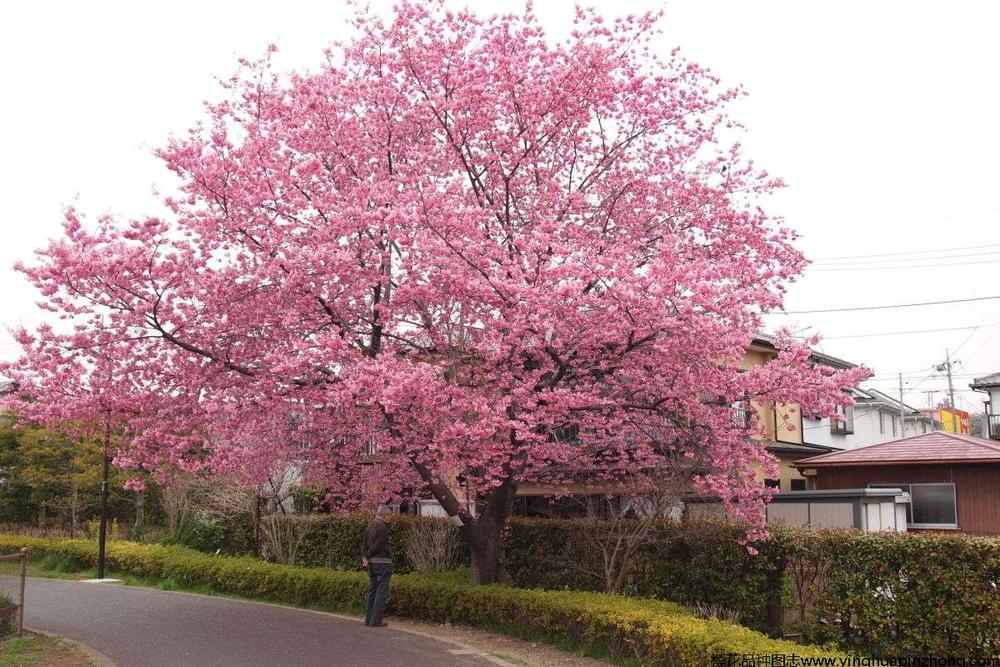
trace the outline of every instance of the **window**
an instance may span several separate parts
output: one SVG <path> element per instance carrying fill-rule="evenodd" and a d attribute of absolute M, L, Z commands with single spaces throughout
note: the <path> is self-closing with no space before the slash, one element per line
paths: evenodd
<path fill-rule="evenodd" d="M 830 420 L 831 434 L 849 435 L 853 433 L 853 406 L 849 407 L 837 406 L 835 414 Z"/>
<path fill-rule="evenodd" d="M 895 437 L 897 434 L 897 420 L 894 414 L 891 418 L 892 434 Z"/>
<path fill-rule="evenodd" d="M 880 410 L 878 411 L 879 421 L 879 430 L 880 434 L 885 434 L 885 414 Z"/>
<path fill-rule="evenodd" d="M 790 479 L 790 491 L 806 491 L 806 479 Z"/>
<path fill-rule="evenodd" d="M 913 521 L 914 527 L 943 528 L 958 528 L 957 521 L 955 490 L 954 483 L 937 483 L 933 484 L 911 484 L 911 498 Z"/>
<path fill-rule="evenodd" d="M 870 488 L 899 488 L 910 494 L 911 501 L 907 505 L 907 527 L 933 529 L 958 529 L 955 485 L 951 483 L 878 483 L 869 485 Z"/>
<path fill-rule="evenodd" d="M 765 487 L 770 488 L 780 488 L 780 481 L 776 479 L 765 479 L 764 482 Z"/>
<path fill-rule="evenodd" d="M 744 399 L 735 401 L 732 405 L 733 409 L 733 426 L 738 429 L 742 430 L 746 430 L 750 428 L 752 423 L 752 409 L 749 401 Z"/>
<path fill-rule="evenodd" d="M 558 427 L 553 430 L 553 436 L 556 442 L 563 444 L 578 444 L 579 429 L 579 425 L 574 424 L 572 425 L 566 425 Z"/>

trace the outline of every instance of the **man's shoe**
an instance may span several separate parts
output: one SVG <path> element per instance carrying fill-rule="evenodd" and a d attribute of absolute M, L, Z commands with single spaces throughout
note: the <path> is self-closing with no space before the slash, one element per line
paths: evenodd
<path fill-rule="evenodd" d="M 387 627 L 388 625 L 385 621 L 375 624 L 370 624 L 369 627 Z"/>

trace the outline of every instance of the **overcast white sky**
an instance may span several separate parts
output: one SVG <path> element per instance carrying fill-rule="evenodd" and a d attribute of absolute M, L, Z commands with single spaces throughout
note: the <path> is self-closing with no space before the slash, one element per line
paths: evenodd
<path fill-rule="evenodd" d="M 936 2 L 674 0 L 667 3 L 663 52 L 675 46 L 731 83 L 743 83 L 751 95 L 734 109 L 748 128 L 747 153 L 789 184 L 770 206 L 804 235 L 800 246 L 815 259 L 894 253 L 911 254 L 818 262 L 792 290 L 786 308 L 793 311 L 904 303 L 1000 295 L 1000 89 L 998 85 L 1000 4 L 973 0 Z M 170 189 L 173 178 L 150 153 L 173 132 L 182 132 L 201 115 L 201 100 L 219 97 L 214 77 L 231 75 L 238 55 L 257 56 L 270 41 L 279 45 L 279 68 L 316 68 L 327 43 L 346 34 L 343 2 L 183 2 L 164 3 L 110 2 L 14 3 L 5 7 L 0 25 L 0 197 L 4 231 L 0 243 L 0 324 L 37 323 L 36 294 L 10 266 L 59 232 L 62 206 L 75 201 L 87 213 L 139 214 L 156 210 L 153 188 Z M 930 389 L 939 402 L 947 382 L 931 368 L 956 348 L 960 408 L 981 410 L 981 396 L 966 389 L 971 376 L 1000 371 L 1000 300 L 917 308 L 773 317 L 773 322 L 824 332 L 823 351 L 871 367 L 877 375 L 873 385 L 896 394 L 896 372 L 905 372 L 908 403 L 926 406 Z M 536 11 L 553 33 L 561 34 L 572 14 L 572 0 L 538 0 Z M 656 8 L 661 3 L 636 0 L 596 0 L 593 4 L 609 15 Z M 464 2 L 488 11 L 520 8 L 522 1 Z M 4 329 L 0 337 L 0 357 L 13 357 L 18 349 Z M 955 330 L 893 336 L 842 337 L 928 329 Z"/>

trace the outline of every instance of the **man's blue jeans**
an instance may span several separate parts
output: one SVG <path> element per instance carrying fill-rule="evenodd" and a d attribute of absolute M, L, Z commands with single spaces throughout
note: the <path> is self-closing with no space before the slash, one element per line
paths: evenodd
<path fill-rule="evenodd" d="M 388 563 L 369 563 L 368 567 L 370 582 L 370 586 L 367 601 L 367 611 L 365 625 L 370 626 L 376 626 L 382 623 L 383 616 L 389 592 L 389 584 L 392 573 L 392 565 Z"/>

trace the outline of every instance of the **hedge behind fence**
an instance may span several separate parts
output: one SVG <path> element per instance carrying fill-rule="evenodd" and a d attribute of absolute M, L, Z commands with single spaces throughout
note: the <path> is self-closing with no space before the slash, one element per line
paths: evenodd
<path fill-rule="evenodd" d="M 713 654 L 775 654 L 835 658 L 843 654 L 770 638 L 739 625 L 694 617 L 690 612 L 670 602 L 581 592 L 527 590 L 498 585 L 480 586 L 456 582 L 453 577 L 410 574 L 393 577 L 389 611 L 393 614 L 437 622 L 449 621 L 501 631 L 521 637 L 554 642 L 645 665 L 711 666 Z M 208 555 L 178 546 L 144 545 L 128 542 L 112 542 L 107 553 L 111 570 L 159 580 L 170 579 L 192 585 L 209 586 L 220 592 L 335 611 L 359 611 L 367 593 L 367 576 L 360 572 L 345 572 L 272 564 L 250 558 Z M 64 564 L 91 565 L 96 559 L 97 545 L 92 541 L 0 535 L 0 552 L 26 547 L 34 554 L 57 555 Z"/>
<path fill-rule="evenodd" d="M 809 531 L 776 527 L 767 543 L 757 544 L 755 556 L 739 543 L 742 527 L 714 519 L 680 523 L 664 522 L 656 527 L 655 537 L 635 558 L 629 580 L 629 592 L 734 614 L 741 624 L 773 635 L 798 631 L 811 643 L 833 642 L 846 649 L 874 655 L 942 655 L 991 656 L 1000 654 L 1000 540 L 953 534 L 866 534 L 851 530 Z M 599 557 L 581 532 L 594 529 L 594 523 L 579 520 L 513 519 L 505 543 L 505 570 L 511 584 L 517 587 L 601 591 L 602 581 L 593 574 Z M 308 519 L 312 524 L 297 558 L 298 564 L 348 570 L 357 569 L 366 517 L 324 515 Z M 398 516 L 389 524 L 396 571 L 411 571 L 404 544 L 408 525 L 425 520 Z M 252 547 L 222 542 L 208 550 L 240 554 Z"/>
<path fill-rule="evenodd" d="M 1000 657 L 1000 540 L 957 535 L 866 533 L 843 531 L 823 531 L 814 533 L 799 532 L 778 536 L 790 576 L 803 569 L 807 578 L 818 572 L 803 630 L 810 641 L 832 641 L 845 648 L 859 648 L 873 655 L 894 655 Z"/>
<path fill-rule="evenodd" d="M 628 583 L 628 592 L 689 604 L 698 604 L 735 613 L 743 624 L 762 631 L 775 630 L 780 623 L 781 587 L 781 562 L 775 541 L 757 545 L 758 555 L 752 555 L 739 541 L 744 534 L 744 528 L 729 522 L 704 520 L 680 523 L 664 522 L 657 526 L 647 545 L 637 554 Z M 594 529 L 594 522 L 579 520 L 518 519 L 513 522 L 505 548 L 506 572 L 516 586 L 589 590 L 601 590 L 604 582 L 593 573 L 601 570 L 600 556 L 584 533 Z"/>
<path fill-rule="evenodd" d="M 738 543 L 742 528 L 727 522 L 707 520 L 676 524 L 667 521 L 657 527 L 655 539 L 638 554 L 633 573 L 632 592 L 687 604 L 732 610 L 742 624 L 773 634 L 798 631 L 810 643 L 832 642 L 845 649 L 878 656 L 927 655 L 990 657 L 1000 655 L 1000 539 L 980 538 L 960 534 L 864 533 L 850 529 L 813 531 L 783 527 L 772 528 L 770 540 L 757 545 L 755 555 Z M 507 571 L 515 585 L 597 590 L 602 582 L 587 574 L 598 555 L 583 548 L 588 542 L 579 533 L 594 524 L 580 521 L 517 520 L 512 527 L 507 550 Z"/>

